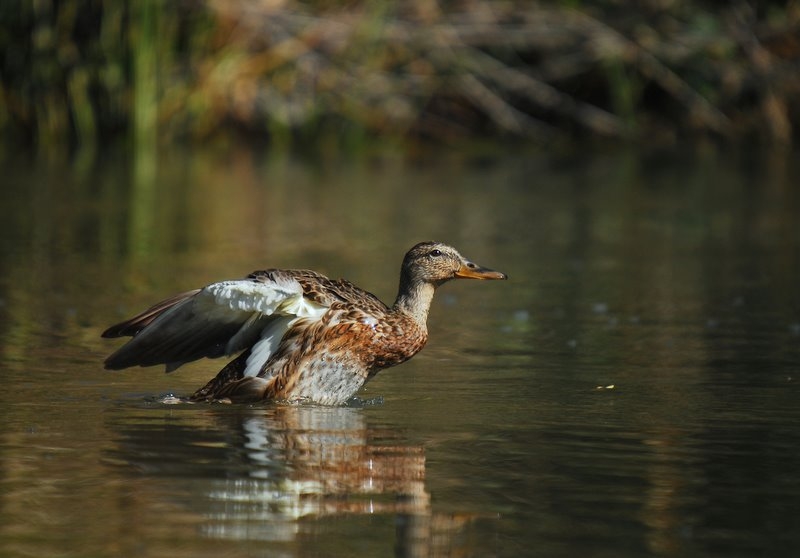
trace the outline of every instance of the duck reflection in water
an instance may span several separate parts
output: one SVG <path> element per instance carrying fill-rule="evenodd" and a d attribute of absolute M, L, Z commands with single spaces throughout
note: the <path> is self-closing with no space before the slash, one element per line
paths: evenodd
<path fill-rule="evenodd" d="M 427 317 L 436 288 L 452 279 L 507 279 L 505 274 L 479 266 L 463 257 L 455 248 L 439 242 L 421 242 L 408 251 L 402 263 L 398 293 L 394 306 L 388 307 L 376 297 L 345 280 L 332 280 L 311 270 L 268 270 L 254 272 L 245 279 L 219 282 L 166 299 L 138 315 L 106 330 L 103 337 L 134 337 L 104 361 L 109 369 L 165 364 L 168 372 L 186 363 L 205 357 L 213 358 L 241 353 L 190 398 L 194 401 L 225 400 L 235 402 L 274 400 L 342 405 L 379 371 L 406 361 L 422 349 L 428 339 Z"/>
<path fill-rule="evenodd" d="M 202 514 L 201 531 L 208 537 L 222 539 L 303 542 L 303 536 L 313 530 L 313 519 L 332 516 L 385 515 L 395 515 L 395 550 L 403 556 L 429 556 L 433 546 L 450 548 L 457 534 L 475 517 L 468 514 L 435 514 L 431 508 L 431 499 L 425 485 L 426 465 L 423 447 L 408 443 L 396 429 L 367 427 L 363 408 L 298 406 L 273 406 L 262 408 L 224 407 L 207 408 L 200 412 L 172 413 L 169 418 L 153 416 L 152 412 L 112 425 L 122 439 L 111 460 L 139 472 L 148 479 L 166 477 L 175 491 L 170 496 L 192 511 Z M 140 504 L 148 509 L 155 504 L 148 500 Z M 147 498 L 164 498 L 158 491 Z"/>

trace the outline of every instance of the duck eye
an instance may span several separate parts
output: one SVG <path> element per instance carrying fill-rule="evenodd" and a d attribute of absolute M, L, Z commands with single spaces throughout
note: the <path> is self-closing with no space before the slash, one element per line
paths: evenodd
<path fill-rule="evenodd" d="M 429 252 L 429 256 L 434 257 L 438 257 L 442 255 L 442 253 L 440 250 L 436 249 L 433 250 Z"/>

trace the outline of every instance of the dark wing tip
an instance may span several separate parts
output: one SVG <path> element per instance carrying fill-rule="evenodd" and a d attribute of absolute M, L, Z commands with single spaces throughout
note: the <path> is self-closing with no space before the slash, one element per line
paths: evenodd
<path fill-rule="evenodd" d="M 109 370 L 121 370 L 129 366 L 119 363 L 119 359 L 115 358 L 117 354 L 113 354 L 107 358 L 104 362 L 104 369 Z"/>
<path fill-rule="evenodd" d="M 101 335 L 102 338 L 116 338 L 126 336 L 131 336 L 135 334 L 135 331 L 129 331 L 130 321 L 129 320 L 112 326 L 105 330 Z"/>
<path fill-rule="evenodd" d="M 148 325 L 155 319 L 170 308 L 187 299 L 199 293 L 202 289 L 197 289 L 175 295 L 158 303 L 130 319 L 124 321 L 114 325 L 105 330 L 101 335 L 102 338 L 114 338 L 128 336 L 134 336 Z"/>
<path fill-rule="evenodd" d="M 101 335 L 102 338 L 115 338 L 129 336 L 134 336 L 152 322 L 166 308 L 162 308 L 155 311 L 151 309 L 130 319 L 124 321 L 114 325 L 105 330 Z"/>

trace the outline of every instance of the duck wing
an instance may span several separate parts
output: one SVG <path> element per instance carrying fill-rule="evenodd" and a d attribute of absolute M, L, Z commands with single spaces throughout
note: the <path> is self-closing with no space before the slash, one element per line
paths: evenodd
<path fill-rule="evenodd" d="M 134 336 L 131 340 L 106 359 L 105 364 L 106 369 L 121 369 L 133 366 L 147 366 L 166 364 L 168 373 L 185 363 L 205 357 L 212 358 L 233 354 L 257 346 L 258 360 L 265 363 L 287 329 L 298 319 L 319 320 L 337 296 L 328 293 L 305 296 L 304 285 L 330 280 L 312 271 L 268 270 L 252 273 L 245 279 L 214 283 L 203 288 L 176 295 L 159 303 L 130 319 L 111 327 L 103 333 L 103 337 Z"/>

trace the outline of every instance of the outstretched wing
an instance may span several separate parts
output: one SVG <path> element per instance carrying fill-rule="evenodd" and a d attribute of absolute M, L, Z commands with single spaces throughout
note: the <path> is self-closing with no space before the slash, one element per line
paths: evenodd
<path fill-rule="evenodd" d="M 134 336 L 131 340 L 106 359 L 104 367 L 111 369 L 166 364 L 168 372 L 185 363 L 205 357 L 214 358 L 235 353 L 253 347 L 261 363 L 265 362 L 278 344 L 283 334 L 294 321 L 301 318 L 317 320 L 327 311 L 327 305 L 316 296 L 314 301 L 305 297 L 303 287 L 292 273 L 276 270 L 253 273 L 246 279 L 214 283 L 202 289 L 179 294 L 159 303 L 140 314 L 105 331 L 103 337 Z"/>

